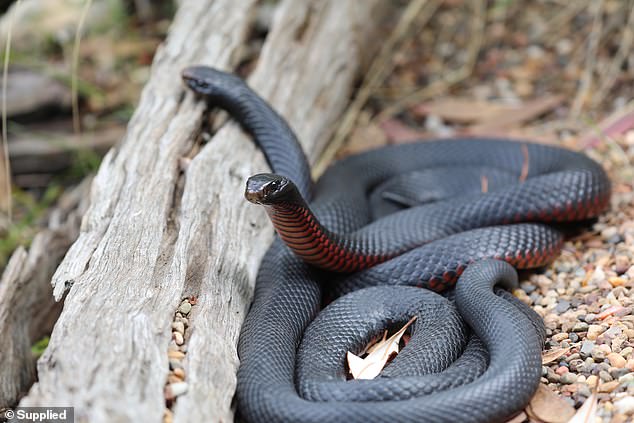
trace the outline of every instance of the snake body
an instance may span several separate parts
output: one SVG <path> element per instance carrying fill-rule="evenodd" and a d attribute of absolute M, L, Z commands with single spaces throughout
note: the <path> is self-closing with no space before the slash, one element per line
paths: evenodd
<path fill-rule="evenodd" d="M 213 106 L 224 108 L 252 135 L 264 152 L 274 174 L 260 174 L 248 179 L 245 197 L 265 207 L 279 235 L 263 259 L 257 278 L 253 304 L 242 329 L 238 349 L 241 364 L 238 372 L 237 399 L 239 413 L 250 422 L 354 422 L 383 421 L 478 422 L 503 421 L 526 405 L 539 383 L 544 329 L 540 319 L 532 310 L 496 285 L 512 288 L 518 284 L 515 268 L 534 268 L 548 263 L 561 248 L 562 234 L 551 225 L 594 218 L 608 206 L 611 185 L 600 165 L 581 154 L 555 147 L 517 141 L 485 139 L 458 139 L 391 146 L 346 158 L 332 165 L 313 187 L 307 161 L 291 129 L 280 117 L 239 78 L 207 67 L 191 67 L 182 72 L 186 84 Z M 412 318 L 417 315 L 409 343 L 375 380 L 346 380 L 345 353 L 359 352 L 386 329 L 395 329 Z M 492 182 L 485 194 L 473 175 L 483 175 Z M 410 189 L 415 186 L 432 187 L 429 195 Z M 447 297 L 433 293 L 455 286 Z M 331 301 L 322 311 L 322 303 Z"/>

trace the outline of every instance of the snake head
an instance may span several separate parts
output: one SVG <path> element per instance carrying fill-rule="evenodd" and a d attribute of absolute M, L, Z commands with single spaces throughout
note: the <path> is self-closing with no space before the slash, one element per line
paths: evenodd
<path fill-rule="evenodd" d="M 218 93 L 221 89 L 226 89 L 227 84 L 232 85 L 237 85 L 243 83 L 241 79 L 234 75 L 226 73 L 210 67 L 209 66 L 191 66 L 186 68 L 182 71 L 181 76 L 185 84 L 195 93 L 207 97 L 211 97 Z"/>
<path fill-rule="evenodd" d="M 283 202 L 292 203 L 302 200 L 295 185 L 289 178 L 274 174 L 264 173 L 252 176 L 247 180 L 245 192 L 245 198 L 252 203 L 268 206 L 278 204 Z"/>

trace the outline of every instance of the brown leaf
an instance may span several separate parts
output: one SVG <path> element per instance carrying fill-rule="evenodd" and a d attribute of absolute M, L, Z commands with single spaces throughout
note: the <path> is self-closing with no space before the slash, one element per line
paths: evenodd
<path fill-rule="evenodd" d="M 404 143 L 419 140 L 422 138 L 426 138 L 429 136 L 427 132 L 421 130 L 417 130 L 404 124 L 396 119 L 388 119 L 381 122 L 380 126 L 387 138 L 393 143 Z"/>
<path fill-rule="evenodd" d="M 548 423 L 565 423 L 576 414 L 574 407 L 560 397 L 542 384 L 540 384 L 535 394 L 526 408 L 525 411 L 531 419 Z"/>
<path fill-rule="evenodd" d="M 506 421 L 506 423 L 522 423 L 528 418 L 525 412 L 521 412 L 509 420 Z"/>
<path fill-rule="evenodd" d="M 371 149 L 381 147 L 387 144 L 387 137 L 383 130 L 379 126 L 372 123 L 370 123 L 364 126 L 357 126 L 352 133 L 344 146 L 337 154 L 338 158 L 342 158 L 354 154 Z"/>
<path fill-rule="evenodd" d="M 423 117 L 431 114 L 436 115 L 447 121 L 461 123 L 471 123 L 485 121 L 504 112 L 512 111 L 514 107 L 502 104 L 465 98 L 456 98 L 448 97 L 417 105 L 411 110 L 413 114 L 419 117 Z"/>
<path fill-rule="evenodd" d="M 578 409 L 576 413 L 567 423 L 594 423 L 596 420 L 596 415 L 598 403 L 597 396 L 594 392 L 590 397 L 586 399 L 582 406 Z"/>
<path fill-rule="evenodd" d="M 553 349 L 543 353 L 542 356 L 542 364 L 547 364 L 557 360 L 569 351 L 571 347 L 566 347 L 568 348 L 561 348 Z"/>
<path fill-rule="evenodd" d="M 552 110 L 562 103 L 565 97 L 559 95 L 557 96 L 549 96 L 537 99 L 523 104 L 516 107 L 512 110 L 505 110 L 478 124 L 472 126 L 468 129 L 468 133 L 480 135 L 494 133 L 501 130 L 507 130 L 519 126 L 536 118 Z"/>
<path fill-rule="evenodd" d="M 381 371 L 392 355 L 399 353 L 399 342 L 408 327 L 415 321 L 417 316 L 414 316 L 397 332 L 389 338 L 385 339 L 386 335 L 384 334 L 383 339 L 368 349 L 368 355 L 364 358 L 359 357 L 349 351 L 347 354 L 348 368 L 354 379 L 374 379 Z"/>
<path fill-rule="evenodd" d="M 634 129 L 634 102 L 624 109 L 626 110 L 619 109 L 617 112 L 605 119 L 595 127 L 591 128 L 587 133 L 582 136 L 578 144 L 584 148 L 595 147 L 601 143 L 602 139 L 607 137 L 614 138 L 622 135 L 626 133 L 630 130 Z"/>

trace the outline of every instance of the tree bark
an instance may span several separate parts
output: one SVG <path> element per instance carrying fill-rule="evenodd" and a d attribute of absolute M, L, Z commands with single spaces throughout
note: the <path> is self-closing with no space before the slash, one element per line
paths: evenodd
<path fill-rule="evenodd" d="M 78 235 L 81 217 L 87 208 L 87 195 L 91 178 L 87 178 L 77 187 L 64 194 L 49 217 L 47 227 L 35 235 L 28 252 L 22 246 L 14 252 L 5 269 L 0 286 L 0 331 L 3 341 L 0 346 L 0 408 L 15 404 L 28 390 L 35 379 L 36 372 L 35 361 L 31 351 L 32 345 L 43 337 L 49 334 L 61 310 L 61 303 L 54 302 L 50 281 L 53 274 L 69 247 Z"/>
<path fill-rule="evenodd" d="M 205 145 L 198 145 L 205 107 L 182 87 L 179 72 L 189 64 L 205 64 L 230 70 L 236 67 L 240 52 L 252 27 L 256 0 L 183 0 L 166 42 L 157 53 L 150 78 L 122 143 L 107 154 L 93 183 L 89 209 L 83 219 L 80 235 L 53 277 L 54 295 L 58 300 L 68 290 L 61 316 L 55 325 L 48 348 L 38 363 L 38 381 L 20 405 L 73 405 L 77 421 L 160 421 L 165 409 L 164 387 L 168 376 L 168 349 L 175 347 L 170 328 L 181 299 L 194 295 L 197 299 L 188 317 L 184 361 L 187 389 L 173 404 L 174 421 L 232 421 L 232 402 L 238 360 L 236 346 L 240 326 L 248 309 L 259 262 L 272 239 L 272 229 L 264 213 L 243 200 L 242 194 L 247 176 L 267 169 L 261 153 L 234 123 L 228 122 Z M 280 3 L 249 83 L 291 123 L 313 163 L 326 144 L 336 120 L 346 106 L 365 55 L 372 55 L 377 44 L 372 36 L 377 18 L 388 3 L 377 0 L 285 0 Z"/>

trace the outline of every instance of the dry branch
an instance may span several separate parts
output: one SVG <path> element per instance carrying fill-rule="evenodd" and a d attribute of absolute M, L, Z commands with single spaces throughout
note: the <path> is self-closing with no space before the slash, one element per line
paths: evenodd
<path fill-rule="evenodd" d="M 51 212 L 47 228 L 38 233 L 34 238 L 28 251 L 21 247 L 14 252 L 6 268 L 0 283 L 0 332 L 3 340 L 0 344 L 0 408 L 15 404 L 22 394 L 26 393 L 35 379 L 35 361 L 31 353 L 31 346 L 38 340 L 50 332 L 61 309 L 61 304 L 54 302 L 50 282 L 53 273 L 71 244 L 78 236 L 81 218 L 87 207 L 87 193 L 92 179 L 88 178 L 77 187 L 62 196 L 57 207 Z"/>

